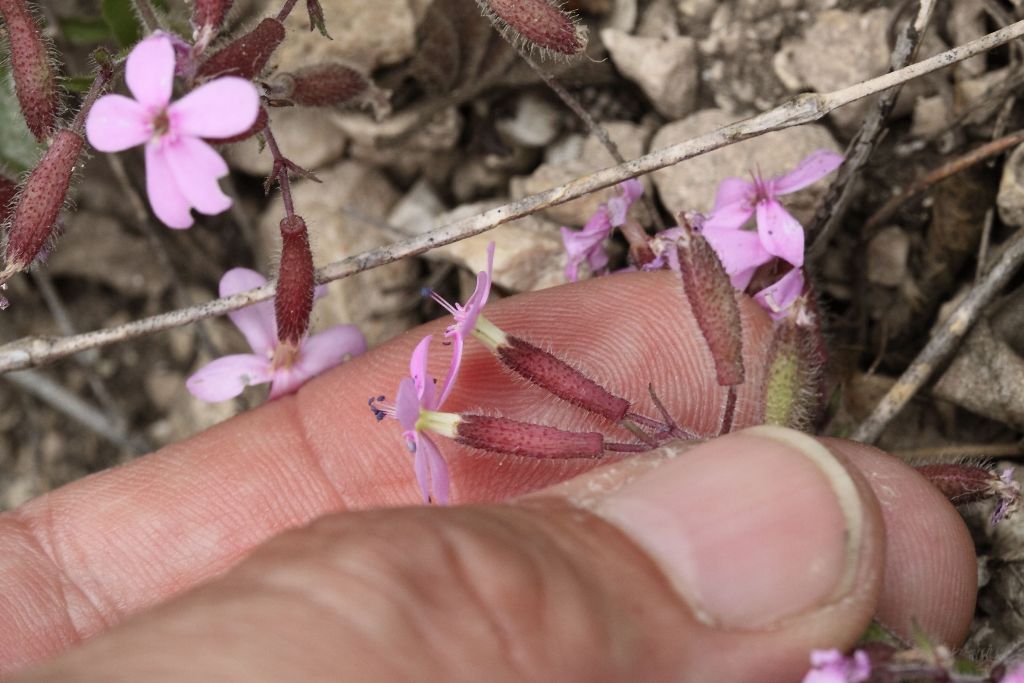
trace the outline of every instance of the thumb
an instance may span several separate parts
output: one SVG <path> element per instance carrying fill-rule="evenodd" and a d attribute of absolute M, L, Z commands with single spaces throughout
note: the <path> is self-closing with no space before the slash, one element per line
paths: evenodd
<path fill-rule="evenodd" d="M 378 510 L 334 514 L 273 539 L 226 575 L 125 623 L 17 680 L 148 680 L 587 681 L 797 681 L 806 668 L 809 649 L 851 645 L 876 609 L 884 563 L 884 536 L 880 507 L 860 474 L 814 439 L 785 429 L 760 427 L 707 442 L 682 454 L 679 446 L 596 470 L 554 489 L 504 505 Z"/>

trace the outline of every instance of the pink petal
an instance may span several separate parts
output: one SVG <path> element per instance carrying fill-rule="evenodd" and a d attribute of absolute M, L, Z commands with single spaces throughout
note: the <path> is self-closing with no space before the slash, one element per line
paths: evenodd
<path fill-rule="evenodd" d="M 186 136 L 165 145 L 165 156 L 182 192 L 189 202 L 197 211 L 209 215 L 221 213 L 231 206 L 231 199 L 221 191 L 217 179 L 228 174 L 228 167 L 221 157 L 208 144 L 196 138 Z"/>
<path fill-rule="evenodd" d="M 420 433 L 417 442 L 417 460 L 421 459 L 426 462 L 429 478 L 429 500 L 439 505 L 447 505 L 449 501 L 449 485 L 450 480 L 447 463 L 441 455 L 437 446 L 426 434 Z M 421 489 L 424 487 L 421 479 Z"/>
<path fill-rule="evenodd" d="M 753 208 L 745 201 L 729 204 L 725 204 L 717 208 L 709 215 L 705 217 L 700 228 L 703 231 L 708 229 L 723 230 L 739 230 L 754 214 Z"/>
<path fill-rule="evenodd" d="M 266 357 L 250 354 L 237 354 L 221 357 L 209 363 L 188 378 L 186 385 L 189 391 L 199 399 L 210 402 L 219 402 L 233 398 L 241 394 L 247 386 L 265 383 L 271 380 L 271 363 Z"/>
<path fill-rule="evenodd" d="M 176 131 L 180 134 L 203 138 L 226 138 L 245 132 L 254 124 L 258 115 L 260 100 L 258 92 L 251 82 L 237 77 L 222 77 L 209 82 L 195 89 L 171 105 L 168 111 Z"/>
<path fill-rule="evenodd" d="M 293 367 L 280 367 L 272 370 L 271 390 L 267 399 L 271 401 L 281 397 L 295 392 L 303 385 L 308 378 L 304 376 Z"/>
<path fill-rule="evenodd" d="M 164 148 L 157 142 L 150 142 L 145 148 L 147 194 L 154 213 L 168 227 L 179 229 L 189 228 L 194 223 L 190 211 L 191 206 L 179 187 L 168 162 Z"/>
<path fill-rule="evenodd" d="M 254 304 L 228 313 L 229 318 L 242 333 L 254 352 L 267 357 L 277 345 L 277 335 L 273 299 Z M 235 268 L 226 272 L 222 277 L 219 284 L 219 296 L 224 297 L 263 286 L 268 281 L 260 273 L 246 268 Z"/>
<path fill-rule="evenodd" d="M 143 143 L 150 138 L 152 130 L 150 119 L 144 107 L 134 100 L 121 95 L 106 95 L 96 101 L 89 113 L 86 122 L 86 134 L 90 144 L 100 152 L 119 152 Z"/>
<path fill-rule="evenodd" d="M 476 325 L 476 321 L 489 298 L 492 283 L 493 263 L 495 243 L 490 242 L 487 249 L 487 267 L 485 271 L 480 271 L 477 275 L 477 282 L 473 293 L 467 300 L 461 310 L 457 310 L 455 314 L 456 323 L 454 327 L 458 333 L 464 336 L 472 333 Z"/>
<path fill-rule="evenodd" d="M 714 212 L 726 206 L 730 206 L 736 204 L 751 204 L 756 192 L 754 185 L 750 181 L 735 177 L 731 177 L 722 181 L 719 185 L 715 199 Z"/>
<path fill-rule="evenodd" d="M 420 407 L 418 395 L 414 379 L 410 377 L 406 377 L 400 382 L 395 401 L 395 417 L 405 431 L 413 431 L 420 414 Z"/>
<path fill-rule="evenodd" d="M 797 167 L 788 173 L 770 180 L 770 185 L 775 195 L 782 195 L 794 192 L 810 185 L 832 172 L 842 164 L 844 157 L 840 154 L 827 150 L 821 149 L 812 153 L 800 162 Z"/>
<path fill-rule="evenodd" d="M 415 432 L 415 451 L 413 464 L 414 468 L 414 472 L 422 495 L 422 500 L 424 504 L 429 504 L 431 499 L 430 481 L 430 477 L 427 448 L 423 443 L 430 440 L 426 435 L 419 432 Z"/>
<path fill-rule="evenodd" d="M 416 346 L 410 360 L 410 375 L 415 383 L 417 396 L 421 406 L 427 409 L 433 409 L 434 385 L 427 369 L 429 346 L 433 335 L 427 335 Z"/>
<path fill-rule="evenodd" d="M 643 193 L 643 184 L 638 179 L 630 179 L 619 184 L 618 188 L 622 191 L 621 195 L 611 198 L 607 203 L 607 211 L 611 226 L 617 227 L 623 225 L 626 219 L 627 213 L 630 207 Z"/>
<path fill-rule="evenodd" d="M 772 256 L 764 247 L 757 232 L 746 230 L 722 229 L 705 229 L 702 233 L 719 257 L 735 288 L 741 291 L 747 287 L 757 267 L 771 260 Z"/>
<path fill-rule="evenodd" d="M 771 254 L 782 258 L 794 266 L 799 267 L 803 265 L 804 255 L 804 231 L 800 223 L 777 201 L 773 199 L 758 202 L 756 211 L 757 223 L 757 230 L 764 248 Z"/>
<path fill-rule="evenodd" d="M 444 381 L 440 390 L 440 396 L 432 409 L 438 409 L 444 403 L 454 386 L 460 368 L 463 351 L 464 339 L 464 335 L 458 332 L 452 336 L 452 355 L 449 368 Z"/>
<path fill-rule="evenodd" d="M 172 94 L 175 59 L 173 46 L 167 35 L 157 31 L 136 45 L 127 58 L 125 75 L 125 79 L 129 89 L 140 104 L 148 109 L 154 110 L 163 109 L 169 103 Z"/>
<path fill-rule="evenodd" d="M 302 342 L 298 357 L 292 369 L 302 376 L 304 382 L 345 361 L 349 357 L 353 357 L 364 353 L 367 347 L 366 340 L 356 325 L 336 325 L 309 337 Z"/>
<path fill-rule="evenodd" d="M 804 277 L 801 268 L 793 268 L 777 281 L 755 294 L 753 298 L 767 311 L 773 320 L 779 320 L 787 316 L 789 309 L 802 293 L 804 288 Z"/>

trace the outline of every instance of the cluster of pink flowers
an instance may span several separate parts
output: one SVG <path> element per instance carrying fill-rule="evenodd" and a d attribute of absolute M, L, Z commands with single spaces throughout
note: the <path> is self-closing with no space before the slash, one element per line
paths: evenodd
<path fill-rule="evenodd" d="M 852 656 L 846 658 L 839 650 L 816 650 L 811 652 L 810 659 L 812 667 L 804 677 L 802 683 L 863 683 L 869 679 L 871 672 L 871 665 L 867 653 L 861 650 L 856 650 Z"/>
<path fill-rule="evenodd" d="M 607 267 L 609 259 L 603 244 L 615 228 L 620 227 L 626 222 L 628 209 L 643 194 L 643 185 L 638 179 L 631 179 L 618 184 L 621 194 L 600 205 L 598 209 L 580 231 L 574 231 L 564 226 L 560 228 L 563 242 L 567 253 L 566 278 L 571 282 L 577 282 L 579 275 L 579 268 L 584 262 L 588 263 L 592 273 L 600 273 Z"/>
<path fill-rule="evenodd" d="M 86 123 L 87 138 L 94 148 L 103 152 L 120 152 L 141 144 L 145 146 L 147 195 L 157 217 L 169 227 L 183 229 L 193 225 L 191 209 L 211 216 L 230 208 L 231 200 L 219 187 L 218 180 L 229 172 L 223 158 L 204 140 L 228 138 L 248 131 L 258 118 L 261 98 L 252 83 L 244 79 L 230 76 L 213 79 L 172 103 L 176 58 L 171 36 L 157 31 L 139 43 L 131 52 L 126 62 L 125 81 L 134 98 L 113 94 L 100 98 L 89 113 Z"/>

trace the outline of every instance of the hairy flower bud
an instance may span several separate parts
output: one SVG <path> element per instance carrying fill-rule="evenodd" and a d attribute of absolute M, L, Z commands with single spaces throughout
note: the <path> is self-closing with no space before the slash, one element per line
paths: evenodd
<path fill-rule="evenodd" d="M 247 79 L 255 78 L 263 71 L 273 53 L 285 38 L 285 29 L 282 23 L 272 18 L 265 18 L 251 31 L 241 36 L 213 54 L 198 66 L 196 76 L 201 79 L 206 79 L 224 76 L 235 76 Z"/>
<path fill-rule="evenodd" d="M 369 104 L 373 109 L 377 118 L 381 119 L 390 113 L 389 91 L 379 89 L 363 71 L 350 65 L 334 62 L 305 67 L 293 73 L 279 73 L 268 86 L 268 95 L 271 100 L 285 100 L 295 105 L 313 107 L 331 107 L 356 104 Z"/>
<path fill-rule="evenodd" d="M 314 267 L 305 222 L 301 217 L 293 215 L 285 218 L 279 223 L 282 240 L 282 248 L 276 293 L 274 300 L 278 339 L 281 343 L 297 346 L 306 334 L 314 299 Z"/>
<path fill-rule="evenodd" d="M 455 440 L 459 443 L 482 450 L 539 458 L 597 458 L 604 452 L 603 436 L 596 432 L 572 432 L 541 425 L 516 421 L 505 418 L 479 415 L 462 415 L 456 426 Z"/>
<path fill-rule="evenodd" d="M 570 403 L 602 416 L 614 422 L 622 420 L 630 406 L 628 401 L 613 394 L 568 364 L 546 351 L 526 341 L 506 334 L 503 341 L 493 350 L 500 361 L 514 372 Z"/>
<path fill-rule="evenodd" d="M 585 27 L 580 26 L 572 15 L 563 11 L 550 0 L 477 0 L 478 5 L 485 16 L 514 44 L 523 44 L 562 55 L 575 55 L 584 51 L 587 45 L 587 32 Z"/>
<path fill-rule="evenodd" d="M 191 22 L 195 30 L 217 30 L 222 26 L 233 4 L 233 0 L 193 0 L 193 11 Z"/>
<path fill-rule="evenodd" d="M 0 12 L 6 26 L 10 50 L 10 63 L 21 111 L 33 135 L 40 141 L 44 141 L 55 127 L 60 98 L 45 40 L 29 9 L 25 0 L 0 0 Z"/>
<path fill-rule="evenodd" d="M 46 245 L 53 232 L 61 208 L 65 202 L 74 170 L 84 143 L 84 138 L 73 130 L 63 129 L 54 134 L 51 145 L 27 178 L 15 204 L 5 247 L 5 269 L 0 275 L 0 282 L 13 273 L 27 268 Z"/>
<path fill-rule="evenodd" d="M 916 467 L 917 472 L 925 477 L 954 505 L 962 505 L 992 499 L 997 502 L 991 518 L 991 524 L 996 524 L 1019 507 L 1021 496 L 1021 485 L 1012 478 L 1013 468 L 1004 470 L 1000 476 L 988 468 L 958 463 L 946 463 Z"/>
<path fill-rule="evenodd" d="M 13 209 L 13 203 L 12 201 L 16 194 L 17 188 L 17 183 L 0 173 L 0 226 L 6 223 Z"/>

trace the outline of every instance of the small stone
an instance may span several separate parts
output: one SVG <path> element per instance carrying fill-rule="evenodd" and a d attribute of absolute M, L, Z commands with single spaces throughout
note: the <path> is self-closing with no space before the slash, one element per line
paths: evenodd
<path fill-rule="evenodd" d="M 306 221 L 315 262 L 318 266 L 359 254 L 394 241 L 395 236 L 380 227 L 399 197 L 387 178 L 375 169 L 359 162 L 345 161 L 318 174 L 323 184 L 301 179 L 293 184 L 293 196 L 297 211 Z M 418 294 L 416 265 L 411 259 L 403 260 L 328 284 L 328 295 L 318 301 L 313 310 L 313 332 L 338 324 L 357 324 L 371 346 L 390 338 L 412 326 L 416 322 L 407 303 Z M 261 252 L 267 263 L 274 262 L 280 246 L 279 223 L 283 213 L 279 203 L 273 202 L 259 220 Z"/>
<path fill-rule="evenodd" d="M 696 103 L 698 72 L 696 42 L 690 37 L 655 38 L 634 36 L 611 28 L 601 31 L 601 37 L 619 71 L 625 76 L 636 83 L 650 99 L 657 111 L 667 118 L 676 119 L 692 112 Z"/>
<path fill-rule="evenodd" d="M 271 125 L 274 136 L 283 155 L 304 169 L 312 171 L 330 164 L 341 157 L 347 147 L 346 135 L 331 120 L 330 115 L 326 110 L 296 107 L 275 109 L 271 110 Z M 269 149 L 261 146 L 260 135 L 224 147 L 225 155 L 232 166 L 252 175 L 264 176 L 272 172 L 273 158 Z"/>
<path fill-rule="evenodd" d="M 932 392 L 935 397 L 946 400 L 987 418 L 1003 422 L 1018 430 L 1024 429 L 1024 360 L 1004 342 L 996 338 L 986 320 L 980 320 L 967 338 L 956 358 L 936 384 Z"/>
<path fill-rule="evenodd" d="M 867 277 L 870 282 L 885 286 L 894 287 L 900 285 L 907 276 L 907 263 L 910 247 L 910 238 L 904 230 L 896 226 L 891 226 L 882 230 L 872 238 L 868 245 L 867 254 Z"/>
<path fill-rule="evenodd" d="M 680 15 L 686 20 L 692 22 L 704 22 L 709 21 L 718 5 L 718 0 L 678 0 L 678 10 Z"/>
<path fill-rule="evenodd" d="M 615 161 L 596 137 L 588 135 L 578 157 L 574 159 L 542 164 L 531 175 L 512 178 L 510 188 L 514 200 L 562 185 L 593 172 L 614 165 Z M 542 212 L 545 217 L 562 225 L 580 227 L 589 219 L 601 204 L 620 192 L 612 187 L 588 195 L 579 199 L 550 208 Z M 610 137 L 618 146 L 620 152 L 626 160 L 635 159 L 644 153 L 649 133 L 647 128 L 630 122 L 608 122 L 603 125 Z M 634 216 L 643 223 L 648 220 L 641 204 L 634 204 Z M 646 190 L 650 190 L 649 180 L 643 178 Z"/>
<path fill-rule="evenodd" d="M 1024 143 L 1014 149 L 1004 165 L 997 197 L 997 203 L 1000 219 L 1008 225 L 1019 226 L 1024 225 Z"/>
<path fill-rule="evenodd" d="M 437 219 L 445 210 L 445 205 L 427 181 L 420 180 L 395 204 L 387 218 L 387 223 L 411 235 L 417 235 L 428 231 L 437 225 Z"/>
<path fill-rule="evenodd" d="M 713 208 L 715 195 L 720 182 L 729 177 L 749 178 L 752 172 L 759 172 L 765 177 L 780 175 L 791 170 L 810 153 L 820 149 L 842 152 L 840 148 L 826 128 L 820 125 L 808 124 L 766 134 L 704 154 L 652 173 L 661 201 L 673 216 L 684 211 L 708 212 Z M 651 143 L 651 150 L 657 150 L 712 131 L 735 120 L 734 116 L 722 110 L 709 109 L 700 111 L 682 120 L 665 125 L 656 134 Z M 799 192 L 783 197 L 782 202 L 799 221 L 805 222 L 813 216 L 817 200 L 827 187 L 832 175 Z"/>
<path fill-rule="evenodd" d="M 665 39 L 679 37 L 680 31 L 677 9 L 673 4 L 674 0 L 654 0 L 644 10 L 635 31 L 631 32 L 637 36 L 652 38 Z"/>
<path fill-rule="evenodd" d="M 512 116 L 500 119 L 495 123 L 496 129 L 514 143 L 529 147 L 543 147 L 551 143 L 559 134 L 562 123 L 562 111 L 548 100 L 533 94 L 525 94 L 517 99 Z"/>
<path fill-rule="evenodd" d="M 955 45 L 961 45 L 981 37 L 987 33 L 986 22 L 988 17 L 985 0 L 958 0 L 949 6 L 949 11 L 946 21 L 947 32 Z M 986 54 L 981 54 L 959 62 L 954 68 L 961 77 L 975 77 L 980 76 L 986 71 Z"/>

